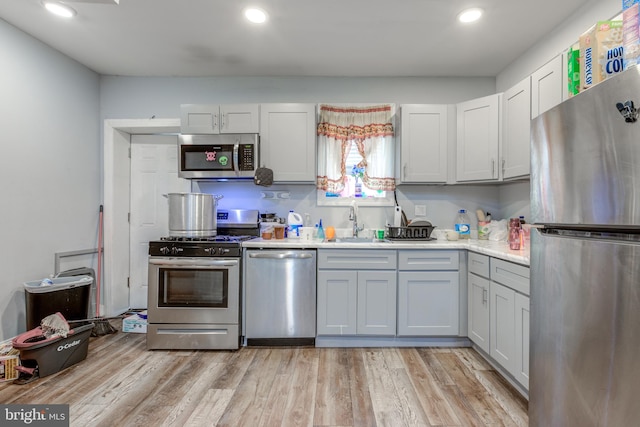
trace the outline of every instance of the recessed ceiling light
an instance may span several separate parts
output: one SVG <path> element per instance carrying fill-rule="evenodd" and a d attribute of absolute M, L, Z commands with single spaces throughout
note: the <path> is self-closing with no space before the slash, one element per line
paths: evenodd
<path fill-rule="evenodd" d="M 462 11 L 458 16 L 458 20 L 463 23 L 468 23 L 477 21 L 482 16 L 483 12 L 483 10 L 479 8 L 473 8 Z"/>
<path fill-rule="evenodd" d="M 244 12 L 245 17 L 251 22 L 256 23 L 263 23 L 267 20 L 267 16 L 266 12 L 261 9 L 257 8 L 247 8 Z"/>
<path fill-rule="evenodd" d="M 47 10 L 55 15 L 67 18 L 70 18 L 76 15 L 77 12 L 72 8 L 62 3 L 55 1 L 43 1 L 42 3 Z"/>

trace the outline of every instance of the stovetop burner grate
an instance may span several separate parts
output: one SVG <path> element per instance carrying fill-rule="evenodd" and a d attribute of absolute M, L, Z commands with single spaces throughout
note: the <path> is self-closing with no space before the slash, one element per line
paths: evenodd
<path fill-rule="evenodd" d="M 256 238 L 256 236 L 244 235 L 215 235 L 217 236 L 195 237 L 179 236 L 175 236 L 161 237 L 159 241 L 174 242 L 213 242 L 211 243 L 220 242 L 241 242 L 246 240 L 250 240 Z"/>

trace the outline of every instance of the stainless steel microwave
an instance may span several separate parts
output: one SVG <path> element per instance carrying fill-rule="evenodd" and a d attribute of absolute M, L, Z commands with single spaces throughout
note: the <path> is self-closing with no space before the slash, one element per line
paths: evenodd
<path fill-rule="evenodd" d="M 179 161 L 179 176 L 183 178 L 219 178 L 223 179 L 246 178 L 253 178 L 259 163 L 259 134 L 212 134 L 210 135 L 179 135 Z"/>

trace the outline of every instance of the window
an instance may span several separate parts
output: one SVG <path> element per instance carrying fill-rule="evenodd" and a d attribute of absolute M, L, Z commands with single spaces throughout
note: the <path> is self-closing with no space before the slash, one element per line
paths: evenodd
<path fill-rule="evenodd" d="M 321 105 L 318 129 L 318 171 L 317 184 L 319 205 L 350 205 L 353 200 L 358 200 L 358 205 L 378 205 L 389 206 L 393 205 L 393 192 L 395 188 L 394 167 L 394 143 L 393 120 L 395 109 L 393 105 L 357 106 L 337 106 Z"/>

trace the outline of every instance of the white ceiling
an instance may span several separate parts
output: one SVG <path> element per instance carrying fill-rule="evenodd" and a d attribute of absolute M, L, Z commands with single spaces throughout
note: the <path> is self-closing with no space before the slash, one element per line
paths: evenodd
<path fill-rule="evenodd" d="M 64 20 L 47 13 L 38 0 L 1 0 L 0 18 L 101 74 L 137 76 L 494 76 L 590 0 L 217 0 L 121 0 L 119 5 L 102 0 L 66 1 L 79 12 L 73 20 Z M 267 25 L 259 26 L 245 22 L 241 12 L 247 5 L 257 5 L 269 13 Z M 483 21 L 468 25 L 457 24 L 456 15 L 463 9 L 471 6 L 485 8 Z"/>

